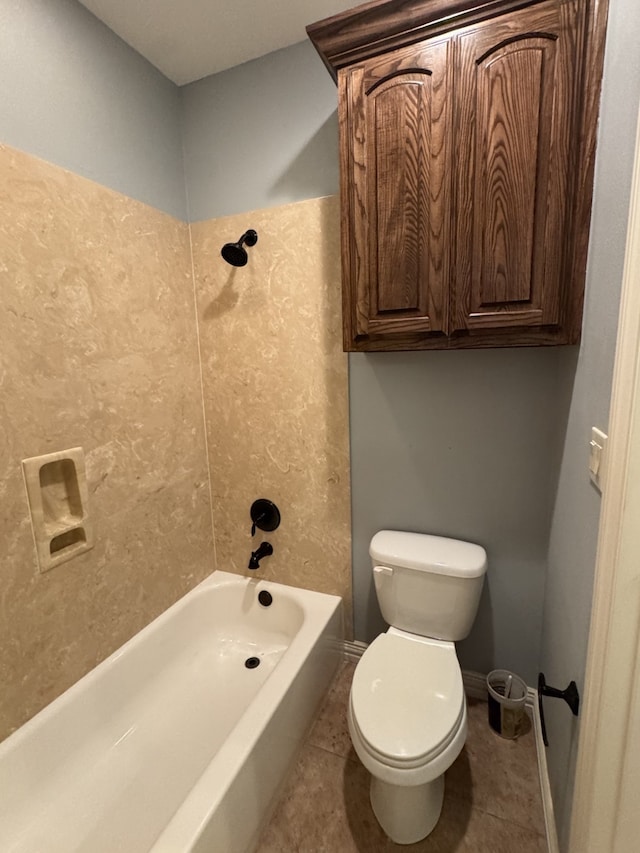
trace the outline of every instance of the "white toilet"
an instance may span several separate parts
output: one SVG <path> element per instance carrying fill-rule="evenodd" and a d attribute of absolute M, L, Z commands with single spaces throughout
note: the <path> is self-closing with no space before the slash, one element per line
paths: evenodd
<path fill-rule="evenodd" d="M 462 675 L 453 642 L 466 638 L 475 618 L 487 566 L 486 553 L 479 545 L 430 535 L 395 531 L 380 531 L 373 537 L 370 548 L 376 592 L 383 617 L 392 626 L 369 645 L 356 668 L 351 688 L 348 715 L 349 730 L 355 751 L 371 775 L 370 798 L 374 813 L 385 833 L 397 844 L 412 844 L 427 836 L 434 828 L 441 813 L 444 791 L 444 774 L 463 748 L 467 730 L 467 717 Z"/>

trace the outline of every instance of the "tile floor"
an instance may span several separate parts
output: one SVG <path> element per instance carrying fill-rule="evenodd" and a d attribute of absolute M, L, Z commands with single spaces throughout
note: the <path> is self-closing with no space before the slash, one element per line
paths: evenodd
<path fill-rule="evenodd" d="M 255 853 L 402 853 L 547 853 L 542 805 L 539 787 L 534 737 L 532 729 L 515 741 L 502 739 L 488 727 L 486 702 L 468 700 L 469 732 L 465 748 L 446 775 L 444 807 L 440 821 L 430 836 L 418 844 L 401 846 L 390 841 L 378 826 L 369 804 L 369 777 L 352 748 L 346 722 L 346 707 L 355 664 L 344 661 L 304 745 L 271 820 L 261 837 Z"/>

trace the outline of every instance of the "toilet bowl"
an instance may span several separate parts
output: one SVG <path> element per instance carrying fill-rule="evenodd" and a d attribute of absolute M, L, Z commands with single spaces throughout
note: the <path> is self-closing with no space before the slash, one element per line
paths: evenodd
<path fill-rule="evenodd" d="M 381 531 L 372 538 L 370 550 L 375 588 L 382 614 L 391 627 L 369 645 L 356 667 L 350 693 L 347 718 L 352 744 L 361 762 L 371 774 L 370 799 L 375 816 L 385 833 L 397 844 L 412 844 L 426 837 L 437 824 L 443 804 L 445 771 L 452 765 L 464 746 L 467 730 L 467 713 L 461 671 L 453 642 L 467 636 L 475 617 L 486 570 L 486 553 L 480 545 L 430 535 L 396 531 Z"/>
<path fill-rule="evenodd" d="M 464 746 L 467 729 L 467 716 L 461 673 L 453 643 L 425 638 L 391 628 L 369 646 L 357 666 L 351 689 L 348 710 L 348 724 L 353 746 L 362 763 L 371 774 L 370 799 L 375 816 L 386 834 L 398 844 L 410 844 L 420 840 L 431 832 L 439 819 L 443 801 L 444 785 L 443 775 L 455 760 Z"/>

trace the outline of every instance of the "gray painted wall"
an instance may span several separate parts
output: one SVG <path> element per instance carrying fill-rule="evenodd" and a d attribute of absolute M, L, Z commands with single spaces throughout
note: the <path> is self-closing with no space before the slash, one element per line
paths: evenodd
<path fill-rule="evenodd" d="M 476 540 L 487 547 L 491 569 L 472 636 L 459 647 L 463 666 L 484 671 L 496 666 L 510 667 L 532 682 L 537 674 L 550 516 L 566 412 L 559 368 L 575 353 L 542 349 L 466 352 L 355 355 L 350 357 L 350 395 L 355 619 L 356 637 L 370 641 L 383 626 L 374 595 L 368 552 L 369 537 L 381 527 L 421 530 Z M 310 44 L 302 43 L 198 82 L 182 89 L 189 219 L 198 220 L 336 192 L 338 185 L 336 87 Z"/>
<path fill-rule="evenodd" d="M 350 358 L 355 621 L 358 638 L 369 639 L 382 627 L 371 582 L 367 546 L 373 531 L 386 526 L 429 531 L 476 540 L 488 548 L 490 569 L 477 623 L 469 640 L 460 647 L 462 665 L 484 671 L 498 665 L 516 670 L 532 683 L 540 656 L 549 681 L 563 687 L 572 677 L 583 683 L 600 499 L 587 480 L 586 463 L 589 426 L 607 421 L 630 176 L 635 107 L 640 89 L 640 67 L 630 62 L 640 37 L 640 7 L 632 0 L 616 0 L 611 7 L 584 334 L 580 355 L 573 349 L 359 355 Z M 329 194 L 338 188 L 336 89 L 310 44 L 305 42 L 178 90 L 73 0 L 0 0 L 0 139 L 185 219 L 180 146 L 180 112 L 182 116 L 190 219 L 197 220 Z M 548 703 L 549 763 L 561 837 L 566 842 L 578 728 L 564 707 Z M 545 577 L 550 520 L 549 569 Z"/>
<path fill-rule="evenodd" d="M 637 111 L 640 100 L 640 64 L 637 60 L 640 37 L 640 4 L 635 0 L 614 0 L 610 6 L 599 134 L 582 348 L 577 366 L 553 516 L 543 618 L 541 665 L 550 684 L 563 688 L 574 678 L 583 692 L 601 497 L 588 478 L 587 459 L 591 425 L 607 428 L 627 222 Z M 550 744 L 547 753 L 555 810 L 562 850 L 567 850 L 579 725 L 564 705 L 551 700 L 544 705 Z"/>
<path fill-rule="evenodd" d="M 407 529 L 466 539 L 482 544 L 488 552 L 489 569 L 479 613 L 470 637 L 457 647 L 464 668 L 485 672 L 497 667 L 514 670 L 532 683 L 537 673 L 551 501 L 557 467 L 558 437 L 565 410 L 557 377 L 559 361 L 569 357 L 564 349 L 533 349 L 352 355 L 350 379 L 355 626 L 357 638 L 369 641 L 384 628 L 372 583 L 368 547 L 371 536 L 380 528 Z"/>
<path fill-rule="evenodd" d="M 186 220 L 186 209 L 181 147 L 179 89 L 74 0 L 0 0 L 0 142 L 27 152 Z"/>
<path fill-rule="evenodd" d="M 181 88 L 183 115 L 185 168 L 190 222 L 329 195 L 338 192 L 338 170 L 337 89 L 310 42 L 298 44 Z"/>

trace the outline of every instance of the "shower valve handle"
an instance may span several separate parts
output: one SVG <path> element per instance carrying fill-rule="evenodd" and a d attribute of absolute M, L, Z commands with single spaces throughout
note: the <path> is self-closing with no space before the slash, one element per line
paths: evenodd
<path fill-rule="evenodd" d="M 260 526 L 260 522 L 266 517 L 266 513 L 262 513 L 253 521 L 251 529 L 251 537 L 255 536 L 257 526 Z"/>
<path fill-rule="evenodd" d="M 250 510 L 250 515 L 252 523 L 251 530 L 251 537 L 255 535 L 257 529 L 270 532 L 274 531 L 279 526 L 281 519 L 280 513 L 278 507 L 270 500 L 263 498 L 259 498 L 252 503 Z"/>

